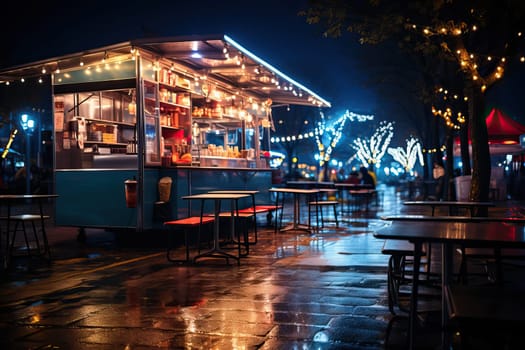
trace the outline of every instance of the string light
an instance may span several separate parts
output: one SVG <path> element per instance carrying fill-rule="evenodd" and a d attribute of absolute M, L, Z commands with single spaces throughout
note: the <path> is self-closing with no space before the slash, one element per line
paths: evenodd
<path fill-rule="evenodd" d="M 374 119 L 374 115 L 367 115 L 355 113 L 350 111 L 346 110 L 344 114 L 339 117 L 334 123 L 334 125 L 341 123 L 343 119 L 348 118 L 351 122 L 355 121 L 360 122 L 370 121 Z M 300 135 L 295 135 L 297 139 L 302 138 L 307 138 L 308 135 L 313 136 L 315 131 L 310 131 Z M 281 140 L 277 137 L 271 139 L 272 144 L 273 143 L 286 142 Z M 283 120 L 279 120 L 278 123 L 283 124 Z M 287 111 L 289 111 L 289 105 L 285 105 L 287 106 Z"/>

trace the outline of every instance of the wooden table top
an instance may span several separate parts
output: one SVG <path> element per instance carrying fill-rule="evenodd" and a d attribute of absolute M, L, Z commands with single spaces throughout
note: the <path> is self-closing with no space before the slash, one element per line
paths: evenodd
<path fill-rule="evenodd" d="M 319 193 L 321 189 L 304 189 L 298 188 L 282 187 L 279 187 L 275 188 L 270 188 L 269 191 L 272 192 L 290 193 L 299 194 L 312 194 Z"/>
<path fill-rule="evenodd" d="M 410 205 L 433 206 L 453 206 L 470 207 L 472 206 L 477 207 L 481 207 L 485 206 L 490 207 L 496 206 L 494 202 L 477 201 L 426 201 L 406 201 L 402 203 L 405 205 Z"/>
<path fill-rule="evenodd" d="M 379 229 L 374 233 L 374 237 L 382 239 L 399 239 L 413 241 L 442 242 L 456 243 L 468 245 L 497 247 L 525 247 L 525 225 L 502 223 L 504 222 L 478 222 L 438 221 L 393 221 L 391 225 Z"/>

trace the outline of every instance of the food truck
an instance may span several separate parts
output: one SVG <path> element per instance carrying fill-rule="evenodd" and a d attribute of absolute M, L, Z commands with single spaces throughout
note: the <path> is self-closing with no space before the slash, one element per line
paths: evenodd
<path fill-rule="evenodd" d="M 141 232 L 161 227 L 164 220 L 188 215 L 188 203 L 180 199 L 184 195 L 204 192 L 214 189 L 258 189 L 257 201 L 268 203 L 271 184 L 271 171 L 263 154 L 271 149 L 269 139 L 272 126 L 272 107 L 287 105 L 305 105 L 319 108 L 331 106 L 329 102 L 269 64 L 226 35 L 217 35 L 134 40 L 0 70 L 0 82 L 37 78 L 46 70 L 51 78 L 53 115 L 54 191 L 59 196 L 54 204 L 56 225 L 77 227 L 81 230 L 88 227 L 133 229 Z"/>

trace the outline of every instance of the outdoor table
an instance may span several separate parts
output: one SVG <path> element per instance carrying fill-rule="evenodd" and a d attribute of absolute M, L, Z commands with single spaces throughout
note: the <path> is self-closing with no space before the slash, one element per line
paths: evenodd
<path fill-rule="evenodd" d="M 469 209 L 471 216 L 475 215 L 474 211 L 476 208 L 487 207 L 493 207 L 496 205 L 492 202 L 478 201 L 424 201 L 406 201 L 402 204 L 406 205 L 419 206 L 424 206 L 431 207 L 432 211 L 432 216 L 434 216 L 435 208 L 438 207 L 445 206 L 449 208 L 449 215 L 454 215 L 455 209 L 461 208 L 465 208 Z"/>
<path fill-rule="evenodd" d="M 373 236 L 380 239 L 389 239 L 406 240 L 414 244 L 413 280 L 411 294 L 409 317 L 408 343 L 410 350 L 414 346 L 413 342 L 417 313 L 418 291 L 420 263 L 423 243 L 440 243 L 442 247 L 441 283 L 442 331 L 442 341 L 443 349 L 447 348 L 448 343 L 447 328 L 448 319 L 446 293 L 453 268 L 453 248 L 455 244 L 467 247 L 481 247 L 498 249 L 505 248 L 525 248 L 525 226 L 519 225 L 511 225 L 499 222 L 449 222 L 427 221 L 423 222 L 413 221 L 394 221 L 388 226 L 378 229 Z"/>
<path fill-rule="evenodd" d="M 280 187 L 278 188 L 270 188 L 269 191 L 276 193 L 276 205 L 280 204 L 279 203 L 279 194 L 283 195 L 287 193 L 293 194 L 293 223 L 281 229 L 282 232 L 291 230 L 311 232 L 311 226 L 308 224 L 300 224 L 301 213 L 301 209 L 300 196 L 315 196 L 316 201 L 318 199 L 319 189 L 304 189 L 284 187 Z M 282 202 L 284 203 L 284 196 Z M 284 204 L 283 206 L 283 212 L 284 210 Z M 277 224 L 276 226 L 275 226 L 277 231 Z"/>
<path fill-rule="evenodd" d="M 251 196 L 252 202 L 253 214 L 254 218 L 253 223 L 254 235 L 255 239 L 254 242 L 247 242 L 253 244 L 257 243 L 258 236 L 257 233 L 257 226 L 256 213 L 257 215 L 256 208 L 256 204 L 255 195 L 261 191 L 255 190 L 214 190 L 212 191 L 207 192 L 210 193 L 214 193 L 218 194 L 222 193 L 239 194 L 247 194 Z"/>
<path fill-rule="evenodd" d="M 201 253 L 194 257 L 194 262 L 203 257 L 214 257 L 225 258 L 227 262 L 229 258 L 236 259 L 238 264 L 240 264 L 241 250 L 239 240 L 238 249 L 238 255 L 236 256 L 227 252 L 220 247 L 220 235 L 219 231 L 220 225 L 220 221 L 221 201 L 230 201 L 230 209 L 232 218 L 235 216 L 238 210 L 238 200 L 244 198 L 250 197 L 250 194 L 230 193 L 205 193 L 203 194 L 199 194 L 184 196 L 181 199 L 188 200 L 199 200 L 203 206 L 205 200 L 212 200 L 214 203 L 214 219 L 213 245 L 211 249 L 205 252 Z M 231 219 L 231 234 L 233 235 L 235 231 L 235 220 Z"/>

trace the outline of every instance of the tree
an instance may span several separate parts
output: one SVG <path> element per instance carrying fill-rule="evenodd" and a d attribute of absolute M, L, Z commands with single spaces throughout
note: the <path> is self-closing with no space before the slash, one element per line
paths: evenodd
<path fill-rule="evenodd" d="M 414 138 L 406 139 L 406 149 L 399 147 L 396 148 L 390 147 L 387 150 L 388 154 L 389 154 L 404 168 L 405 172 L 410 172 L 414 167 L 418 159 L 421 166 L 425 165 L 424 164 L 423 157 L 420 145 L 418 140 Z"/>
<path fill-rule="evenodd" d="M 518 0 L 508 0 L 500 2 L 481 0 L 474 3 L 468 0 L 446 1 L 422 0 L 417 2 L 411 1 L 401 1 L 373 0 L 356 2 L 340 0 L 311 0 L 307 9 L 299 13 L 306 17 L 307 23 L 324 25 L 323 35 L 331 37 L 340 37 L 347 31 L 362 44 L 377 44 L 392 40 L 398 43 L 399 47 L 425 59 L 430 58 L 439 64 L 431 75 L 433 82 L 439 81 L 440 66 L 451 64 L 455 66 L 455 74 L 461 78 L 463 93 L 469 100 L 468 122 L 472 143 L 472 184 L 470 200 L 487 200 L 490 180 L 490 156 L 488 148 L 488 137 L 484 115 L 484 95 L 503 75 L 507 62 L 518 53 L 518 48 L 523 45 L 522 32 L 522 19 L 525 13 L 525 2 Z"/>
<path fill-rule="evenodd" d="M 364 139 L 358 138 L 353 141 L 353 148 L 357 151 L 357 156 L 363 165 L 367 166 L 372 163 L 375 167 L 379 167 L 382 159 L 386 152 L 393 136 L 393 123 L 382 121 L 372 136 L 368 139 Z"/>
<path fill-rule="evenodd" d="M 328 163 L 331 157 L 332 153 L 335 149 L 341 138 L 344 127 L 348 120 L 362 122 L 374 119 L 372 115 L 363 115 L 354 113 L 347 110 L 347 111 L 334 122 L 332 123 L 328 123 L 323 112 L 320 113 L 320 121 L 317 122 L 314 133 L 317 147 L 319 154 L 319 179 L 328 179 Z"/>

